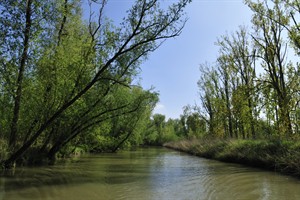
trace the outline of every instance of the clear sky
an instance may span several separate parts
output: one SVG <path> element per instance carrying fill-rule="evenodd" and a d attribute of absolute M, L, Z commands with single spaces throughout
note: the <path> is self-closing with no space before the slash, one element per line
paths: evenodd
<path fill-rule="evenodd" d="M 167 41 L 157 50 L 150 55 L 149 59 L 142 64 L 141 83 L 144 88 L 147 89 L 154 85 L 156 91 L 160 92 L 160 101 L 155 110 L 156 113 L 164 114 L 168 118 L 178 118 L 182 113 L 182 109 L 184 105 L 199 103 L 197 82 L 200 76 L 199 65 L 206 62 L 213 63 L 218 55 L 218 49 L 214 44 L 219 36 L 236 31 L 240 25 L 247 25 L 250 29 L 250 23 L 252 14 L 250 10 L 243 2 L 243 0 L 193 0 L 191 4 L 185 10 L 189 19 L 182 33 L 179 37 Z M 121 19 L 126 15 L 125 10 L 129 8 L 134 2 L 134 0 L 109 0 L 108 2 L 106 14 L 111 17 L 116 21 Z M 164 0 L 170 2 L 176 2 L 176 0 Z"/>

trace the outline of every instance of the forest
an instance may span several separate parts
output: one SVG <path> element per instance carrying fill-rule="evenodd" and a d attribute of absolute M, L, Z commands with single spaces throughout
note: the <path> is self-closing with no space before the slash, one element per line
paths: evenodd
<path fill-rule="evenodd" d="M 300 147 L 299 139 L 300 127 L 300 69 L 299 65 L 300 33 L 299 19 L 300 15 L 300 1 L 281 1 L 275 0 L 253 1 L 248 0 L 244 2 L 252 11 L 251 27 L 240 26 L 236 31 L 220 36 L 215 43 L 219 49 L 219 55 L 214 63 L 203 63 L 200 67 L 201 74 L 198 84 L 201 105 L 189 106 L 185 108 L 188 117 L 181 116 L 186 119 L 192 118 L 193 123 L 188 127 L 187 136 L 192 140 L 168 144 L 168 146 L 203 156 L 231 162 L 235 162 L 274 169 L 280 171 L 300 175 L 299 151 Z M 197 138 L 201 137 L 203 141 L 196 141 L 191 139 L 190 135 Z"/>
<path fill-rule="evenodd" d="M 217 38 L 215 44 L 219 48 L 219 53 L 215 62 L 200 64 L 200 75 L 198 83 L 200 105 L 188 105 L 184 107 L 180 119 L 172 120 L 162 123 L 165 128 L 164 133 L 170 136 L 170 123 L 172 131 L 177 138 L 224 139 L 268 140 L 285 141 L 299 141 L 300 125 L 300 67 L 298 62 L 300 45 L 299 25 L 300 3 L 296 1 L 245 1 L 245 4 L 253 11 L 251 27 L 240 26 L 236 31 L 230 32 Z M 158 118 L 157 114 L 153 116 L 154 122 Z"/>
<path fill-rule="evenodd" d="M 242 26 L 236 31 L 219 37 L 215 43 L 219 48 L 219 54 L 217 60 L 213 64 L 205 63 L 200 66 L 201 76 L 198 82 L 201 104 L 190 109 L 195 111 L 199 118 L 198 126 L 201 127 L 201 119 L 205 125 L 205 133 L 214 137 L 229 138 L 255 139 L 259 138 L 296 139 L 299 135 L 300 116 L 299 63 L 297 62 L 299 54 L 299 28 L 298 21 L 300 9 L 300 4 L 296 1 L 260 1 L 256 2 L 248 1 L 245 2 L 253 12 L 251 30 L 247 27 Z"/>
<path fill-rule="evenodd" d="M 138 76 L 141 63 L 166 40 L 179 35 L 186 21 L 183 11 L 189 0 L 181 0 L 165 8 L 161 8 L 157 0 L 136 1 L 119 26 L 114 25 L 104 14 L 107 1 L 87 1 L 89 6 L 89 17 L 84 20 L 81 0 L 58 0 L 40 1 L 32 0 L 8 1 L 1 1 L 0 8 L 1 15 L 0 22 L 1 31 L 0 36 L 0 65 L 0 103 L 1 107 L 0 124 L 0 163 L 5 168 L 11 168 L 17 165 L 28 165 L 54 162 L 57 157 L 64 157 L 76 152 L 85 151 L 97 152 L 108 151 L 114 152 L 122 147 L 136 146 L 143 143 L 146 139 L 145 133 L 151 113 L 158 99 L 158 95 L 153 89 L 145 90 L 138 84 L 134 84 L 134 80 Z"/>
<path fill-rule="evenodd" d="M 215 63 L 203 63 L 200 67 L 198 84 L 200 105 L 186 105 L 179 119 L 168 119 L 162 114 L 151 113 L 159 100 L 159 95 L 154 89 L 146 90 L 135 82 L 141 70 L 141 65 L 165 40 L 179 36 L 187 20 L 184 9 L 191 0 L 181 0 L 165 8 L 159 7 L 159 0 L 150 0 L 136 1 L 121 24 L 117 26 L 104 16 L 104 12 L 107 1 L 89 1 L 90 11 L 88 19 L 84 19 L 81 1 L 77 0 L 37 1 L 33 0 L 21 1 L 6 0 L 0 3 L 0 38 L 0 102 L 0 162 L 3 168 L 10 168 L 16 165 L 33 165 L 45 163 L 54 163 L 56 159 L 82 152 L 114 152 L 120 149 L 136 147 L 142 145 L 160 145 L 172 141 L 181 141 L 185 139 L 202 141 L 213 140 L 217 141 L 244 140 L 251 142 L 255 145 L 270 144 L 265 141 L 275 141 L 277 145 L 289 145 L 295 150 L 300 149 L 299 137 L 300 129 L 300 67 L 297 61 L 300 49 L 300 4 L 297 0 L 245 1 L 253 13 L 251 27 L 240 26 L 238 30 L 223 35 L 215 40 L 220 52 Z M 99 8 L 96 14 L 92 9 L 93 5 Z M 248 143 L 242 142 L 238 144 L 246 148 Z"/>

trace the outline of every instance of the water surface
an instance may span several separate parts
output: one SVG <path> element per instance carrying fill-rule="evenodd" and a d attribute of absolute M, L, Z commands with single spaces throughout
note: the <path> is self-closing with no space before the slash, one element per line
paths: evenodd
<path fill-rule="evenodd" d="M 226 200 L 238 199 L 247 200 L 261 199 L 266 200 L 300 199 L 300 180 L 287 176 L 234 164 L 230 164 L 199 158 L 182 153 L 162 148 L 143 148 L 136 151 L 125 151 L 114 154 L 108 154 L 86 155 L 63 164 L 46 167 L 19 168 L 13 173 L 0 176 L 0 199 L 7 200 L 29 199 L 32 200 L 42 199 L 49 200 L 58 200 L 62 199 L 79 200 L 85 199 L 90 200 L 129 199 L 144 199 L 148 200 L 157 199 L 173 199 Z"/>

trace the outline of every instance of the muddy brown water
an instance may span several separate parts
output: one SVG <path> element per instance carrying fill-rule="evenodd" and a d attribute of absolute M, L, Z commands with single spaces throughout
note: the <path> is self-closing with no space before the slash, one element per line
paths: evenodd
<path fill-rule="evenodd" d="M 300 199 L 300 180 L 292 177 L 235 164 L 229 164 L 188 155 L 187 154 L 163 148 L 142 148 L 135 151 L 124 151 L 114 154 L 91 154 L 85 155 L 62 164 L 58 164 L 54 166 L 40 167 L 17 168 L 15 171 L 0 177 L 0 200 L 11 200 L 26 199 L 35 200 L 39 199 L 46 200 L 110 200 L 108 199 L 127 200 L 140 199 L 144 200 L 178 199 L 197 200 L 234 200 L 232 199 L 251 200 L 261 199 L 264 200 L 295 200 Z"/>

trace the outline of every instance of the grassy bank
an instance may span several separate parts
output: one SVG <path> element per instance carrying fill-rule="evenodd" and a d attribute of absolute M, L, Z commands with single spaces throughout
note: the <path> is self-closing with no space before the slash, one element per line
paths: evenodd
<path fill-rule="evenodd" d="M 282 141 L 276 140 L 272 141 L 264 140 L 181 140 L 183 141 L 172 142 L 164 144 L 165 147 L 189 153 L 197 156 L 214 159 L 227 162 L 231 162 L 243 164 L 250 166 L 263 168 L 273 170 L 284 173 L 294 175 L 300 177 L 300 142 L 288 141 Z"/>

